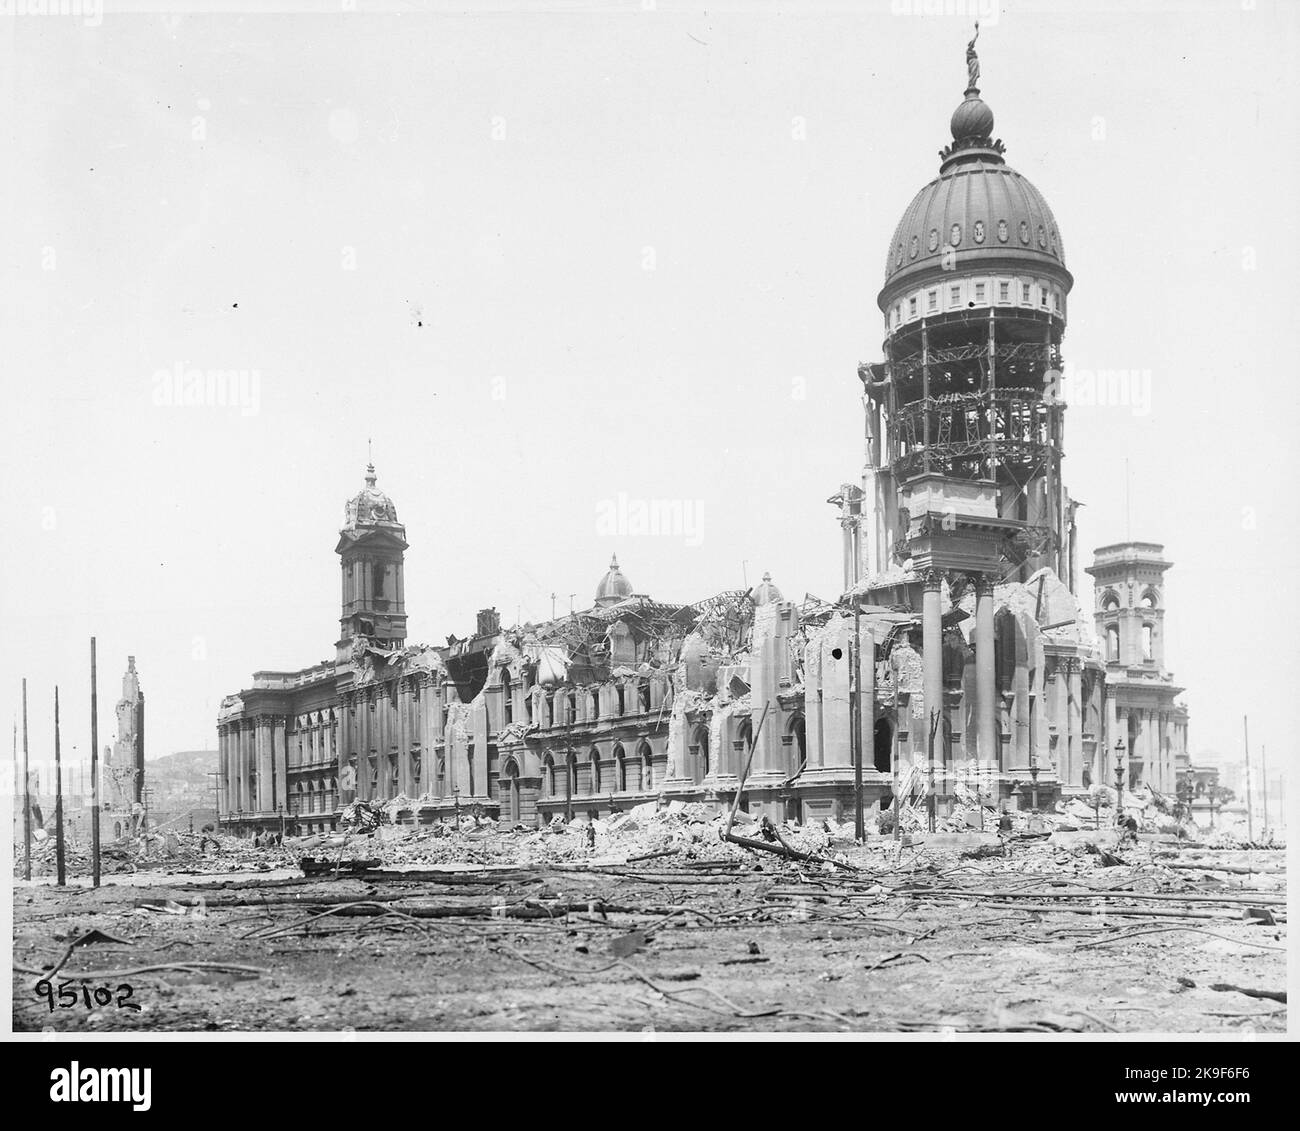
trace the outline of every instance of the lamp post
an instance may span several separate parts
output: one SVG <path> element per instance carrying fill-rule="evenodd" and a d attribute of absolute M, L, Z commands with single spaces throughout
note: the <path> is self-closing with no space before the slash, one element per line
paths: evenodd
<path fill-rule="evenodd" d="M 1122 823 L 1122 808 L 1123 780 L 1125 769 L 1124 759 L 1125 753 L 1125 743 L 1122 737 L 1117 742 L 1115 748 L 1115 780 L 1117 796 L 1116 803 L 1117 816 L 1116 818 L 1117 824 Z"/>
<path fill-rule="evenodd" d="M 1033 812 L 1037 815 L 1039 807 L 1038 798 L 1037 779 L 1040 772 L 1037 759 L 1035 752 L 1031 751 L 1030 756 L 1031 792 L 1031 807 Z"/>

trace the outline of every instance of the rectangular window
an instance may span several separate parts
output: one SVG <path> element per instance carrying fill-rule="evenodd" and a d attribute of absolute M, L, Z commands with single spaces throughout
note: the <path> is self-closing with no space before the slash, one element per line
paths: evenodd
<path fill-rule="evenodd" d="M 909 317 L 915 317 L 917 313 L 917 297 L 911 297 L 908 302 L 909 310 Z"/>
<path fill-rule="evenodd" d="M 1026 283 L 1021 283 L 1021 302 L 1026 304 L 1031 302 L 1030 284 Z"/>
<path fill-rule="evenodd" d="M 1009 302 L 1009 288 L 1010 284 L 1006 281 L 999 282 L 999 302 Z"/>
<path fill-rule="evenodd" d="M 1049 293 L 1047 287 L 1041 287 L 1040 289 L 1041 305 L 1045 307 L 1049 305 Z"/>
<path fill-rule="evenodd" d="M 980 282 L 975 284 L 975 301 L 978 303 L 982 303 L 986 301 L 985 297 L 986 287 L 985 283 Z"/>
<path fill-rule="evenodd" d="M 937 290 L 932 290 L 928 292 L 927 299 L 927 305 L 928 311 L 936 311 L 938 308 L 938 299 Z"/>
<path fill-rule="evenodd" d="M 950 289 L 950 302 L 955 307 L 960 305 L 960 286 L 952 286 Z"/>

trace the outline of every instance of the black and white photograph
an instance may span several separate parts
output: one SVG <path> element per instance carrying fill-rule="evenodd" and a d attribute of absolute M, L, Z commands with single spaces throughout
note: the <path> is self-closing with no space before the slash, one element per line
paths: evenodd
<path fill-rule="evenodd" d="M 1251 1104 L 1250 1056 L 1289 1037 L 1288 854 L 1295 672 L 1300 5 L 1281 0 L 721 0 L 270 0 L 0 0 L 4 167 L 5 536 L 0 708 L 11 765 L 11 1038 L 52 1059 L 33 1096 L 151 1107 L 132 1050 L 177 1045 L 231 1073 L 266 1041 L 421 1041 L 870 1042 L 872 1051 L 954 1040 L 975 1056 L 1112 1057 L 1080 1111 Z"/>

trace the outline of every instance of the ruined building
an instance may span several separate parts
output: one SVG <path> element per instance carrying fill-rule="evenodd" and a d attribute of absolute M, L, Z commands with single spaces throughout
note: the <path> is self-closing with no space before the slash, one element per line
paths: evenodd
<path fill-rule="evenodd" d="M 135 664 L 135 656 L 129 656 L 127 669 L 123 676 L 122 695 L 116 705 L 116 737 L 112 746 L 104 748 L 105 761 L 100 774 L 103 785 L 101 808 L 101 827 L 106 835 L 111 824 L 113 838 L 138 829 L 143 813 L 145 765 L 144 758 L 144 698 Z"/>
<path fill-rule="evenodd" d="M 830 500 L 839 508 L 845 593 L 836 600 L 787 600 L 769 577 L 749 591 L 727 591 L 685 606 L 639 594 L 614 560 L 585 611 L 504 629 L 494 609 L 480 611 L 474 635 L 439 646 L 407 645 L 403 568 L 407 534 L 370 466 L 364 489 L 347 503 L 338 545 L 342 571 L 341 633 L 332 659 L 298 672 L 255 672 L 253 686 L 223 700 L 219 720 L 222 821 L 245 828 L 283 817 L 306 829 L 331 828 L 352 800 L 388 801 L 396 821 L 428 821 L 473 809 L 525 825 L 568 814 L 597 814 L 660 797 L 730 803 L 747 768 L 744 807 L 779 818 L 847 817 L 855 801 L 855 748 L 862 751 L 862 792 L 869 807 L 924 798 L 1027 804 L 1113 782 L 1117 764 L 1128 788 L 1171 792 L 1186 751 L 1186 714 L 1162 665 L 1163 570 L 1159 547 L 1137 542 L 1098 551 L 1094 616 L 1080 608 L 1074 501 L 1062 481 L 1065 408 L 1058 395 L 1071 277 L 1057 224 L 1041 193 L 1009 166 L 978 88 L 979 62 L 971 42 L 966 94 L 954 114 L 937 177 L 917 193 L 890 240 L 878 303 L 884 317 L 883 361 L 861 366 L 868 466 Z"/>

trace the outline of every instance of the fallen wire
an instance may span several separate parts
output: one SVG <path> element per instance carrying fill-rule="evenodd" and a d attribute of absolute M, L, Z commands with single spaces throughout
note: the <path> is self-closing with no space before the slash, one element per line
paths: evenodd
<path fill-rule="evenodd" d="M 1124 942 L 1142 935 L 1179 931 L 1184 931 L 1207 935 L 1242 945 L 1251 946 L 1267 950 L 1284 951 L 1285 947 L 1268 945 L 1238 938 L 1203 928 L 1188 926 L 1170 926 L 1168 927 L 1156 927 L 1124 933 L 1107 938 L 1076 944 L 1074 950 L 1078 950 Z"/>
<path fill-rule="evenodd" d="M 123 970 L 99 970 L 80 972 L 57 972 L 57 977 L 67 981 L 78 981 L 119 978 L 159 971 L 174 971 L 191 972 L 204 970 L 247 973 L 258 975 L 268 973 L 264 968 L 218 962 L 204 962 L 196 961 L 150 965 Z M 56 972 L 36 970 L 14 964 L 13 970 L 35 976 L 42 980 L 53 980 Z"/>

